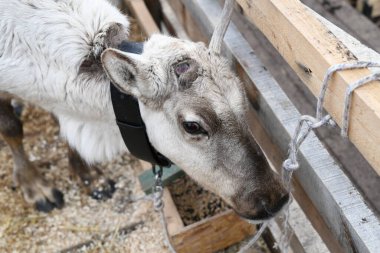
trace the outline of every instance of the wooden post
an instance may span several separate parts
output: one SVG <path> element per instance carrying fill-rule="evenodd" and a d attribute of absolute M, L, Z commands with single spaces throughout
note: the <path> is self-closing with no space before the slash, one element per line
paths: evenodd
<path fill-rule="evenodd" d="M 318 97 L 323 78 L 328 68 L 334 64 L 357 60 L 356 56 L 321 23 L 300 1 L 292 0 L 257 0 L 253 1 L 247 0 L 237 0 L 247 17 L 262 31 L 306 85 Z M 380 135 L 379 127 L 380 121 L 380 81 L 359 89 L 354 92 L 349 135 L 350 139 L 378 173 L 380 174 Z M 358 79 L 371 73 L 368 69 L 341 72 L 335 75 L 327 92 L 325 107 L 339 125 L 341 124 L 344 105 L 344 96 L 347 86 Z"/>
<path fill-rule="evenodd" d="M 160 30 L 156 24 L 154 20 L 150 14 L 144 2 L 144 0 L 124 0 L 124 1 L 132 13 L 137 19 L 139 25 L 147 36 L 150 36 L 155 33 L 159 33 Z"/>

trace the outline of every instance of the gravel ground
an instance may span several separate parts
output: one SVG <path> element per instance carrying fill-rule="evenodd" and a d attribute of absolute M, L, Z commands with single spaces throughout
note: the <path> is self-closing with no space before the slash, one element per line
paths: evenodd
<path fill-rule="evenodd" d="M 68 167 L 67 150 L 66 144 L 59 139 L 58 134 L 59 129 L 52 117 L 48 114 L 39 109 L 27 106 L 23 113 L 25 136 L 25 148 L 31 159 L 49 180 L 53 181 L 58 188 L 64 192 L 66 205 L 62 210 L 56 210 L 48 214 L 39 213 L 25 203 L 19 189 L 14 190 L 12 186 L 11 173 L 13 164 L 10 151 L 3 141 L 0 141 L 0 200 L 0 252 L 56 252 L 91 239 L 95 238 L 95 245 L 84 250 L 77 250 L 77 252 L 168 252 L 162 242 L 163 237 L 158 217 L 154 212 L 150 203 L 146 202 L 130 203 L 131 196 L 138 196 L 142 195 L 137 179 L 141 169 L 137 160 L 127 155 L 118 158 L 111 162 L 99 165 L 109 178 L 117 179 L 117 190 L 112 199 L 100 202 L 92 199 L 85 194 L 77 180 L 73 179 Z M 117 234 L 118 229 L 140 221 L 144 222 L 132 232 L 122 235 Z"/>

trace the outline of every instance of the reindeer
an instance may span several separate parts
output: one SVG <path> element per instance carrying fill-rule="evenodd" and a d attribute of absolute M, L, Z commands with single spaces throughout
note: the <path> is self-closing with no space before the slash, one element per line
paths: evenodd
<path fill-rule="evenodd" d="M 222 16 L 222 20 L 216 28 L 208 48 L 203 44 L 158 34 L 151 36 L 143 45 L 143 54 L 126 53 L 117 49 L 121 42 L 128 40 L 129 20 L 114 7 L 104 0 L 64 0 L 60 1 L 46 0 L 1 0 L 0 5 L 0 30 L 3 35 L 0 39 L 0 90 L 36 104 L 53 113 L 59 122 L 61 135 L 68 141 L 74 157 L 80 161 L 79 170 L 84 164 L 111 159 L 126 150 L 116 123 L 110 99 L 110 80 L 123 92 L 133 95 L 138 101 L 149 139 L 153 147 L 176 164 L 201 185 L 219 195 L 241 216 L 252 221 L 264 220 L 272 217 L 288 202 L 289 196 L 279 178 L 271 169 L 263 153 L 252 137 L 245 121 L 248 105 L 244 87 L 232 70 L 226 59 L 220 54 L 222 42 L 232 12 L 234 0 L 227 0 Z M 43 178 L 28 160 L 22 147 L 22 125 L 12 112 L 7 99 L 1 99 L 0 132 L 11 148 L 14 156 L 14 181 L 20 185 L 26 201 L 36 205 L 38 209 L 48 211 L 63 204 L 63 194 Z"/>

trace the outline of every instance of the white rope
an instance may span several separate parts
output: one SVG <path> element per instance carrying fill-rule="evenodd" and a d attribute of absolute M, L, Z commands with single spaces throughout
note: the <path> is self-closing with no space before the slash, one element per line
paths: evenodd
<path fill-rule="evenodd" d="M 361 68 L 380 67 L 380 63 L 358 61 L 360 62 L 353 62 L 338 64 L 329 68 L 324 78 L 321 90 L 318 99 L 315 118 L 309 115 L 302 115 L 299 120 L 298 124 L 293 135 L 289 145 L 289 153 L 288 157 L 284 162 L 282 166 L 283 168 L 283 181 L 289 192 L 291 192 L 291 180 L 293 172 L 299 168 L 299 164 L 297 159 L 297 155 L 299 148 L 313 128 L 314 129 L 326 125 L 330 125 L 334 126 L 335 124 L 329 115 L 322 116 L 323 106 L 328 85 L 334 73 L 338 71 L 349 70 Z M 342 136 L 347 136 L 347 133 L 349 125 L 349 114 L 351 106 L 351 98 L 354 90 L 364 85 L 376 80 L 380 80 L 380 73 L 375 73 L 362 78 L 348 86 L 346 90 L 342 122 L 342 128 L 341 132 Z M 284 227 L 285 231 L 280 240 L 279 247 L 282 252 L 287 252 L 291 236 L 288 235 L 289 227 L 288 221 L 289 219 L 289 207 L 288 205 Z M 306 130 L 304 127 L 306 124 Z"/>
<path fill-rule="evenodd" d="M 153 203 L 154 210 L 158 213 L 159 213 L 160 218 L 160 222 L 164 230 L 164 242 L 166 246 L 167 246 L 171 253 L 176 253 L 174 247 L 171 243 L 169 234 L 167 226 L 167 222 L 164 213 L 163 209 L 164 207 L 164 203 L 162 200 L 163 193 L 163 189 L 162 186 L 156 186 L 156 191 L 149 195 L 145 195 L 137 197 L 133 197 L 131 198 L 131 202 L 147 201 L 152 201 Z"/>
<path fill-rule="evenodd" d="M 268 226 L 268 222 L 264 222 L 261 226 L 260 228 L 251 240 L 238 251 L 238 253 L 244 253 L 246 251 L 255 244 L 262 234 L 267 227 Z"/>
<path fill-rule="evenodd" d="M 329 68 L 324 78 L 322 88 L 318 100 L 317 105 L 317 109 L 316 118 L 321 120 L 322 115 L 323 105 L 326 92 L 329 82 L 335 72 L 339 71 L 356 69 L 367 68 L 380 68 L 380 63 L 361 61 L 356 62 L 351 62 L 338 64 L 333 66 Z M 347 137 L 349 120 L 349 114 L 352 94 L 354 90 L 360 87 L 373 81 L 379 80 L 380 76 L 379 72 L 360 79 L 347 87 L 346 91 L 342 125 L 341 134 L 343 137 Z"/>

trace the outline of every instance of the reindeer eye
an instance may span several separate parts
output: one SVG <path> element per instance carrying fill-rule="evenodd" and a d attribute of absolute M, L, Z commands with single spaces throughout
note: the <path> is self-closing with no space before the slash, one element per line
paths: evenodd
<path fill-rule="evenodd" d="M 190 67 L 190 66 L 187 62 L 183 62 L 178 64 L 175 66 L 175 72 L 178 76 L 188 71 Z"/>
<path fill-rule="evenodd" d="M 193 135 L 197 135 L 202 134 L 207 135 L 207 132 L 201 127 L 199 123 L 195 122 L 182 122 L 183 126 L 186 132 Z"/>

